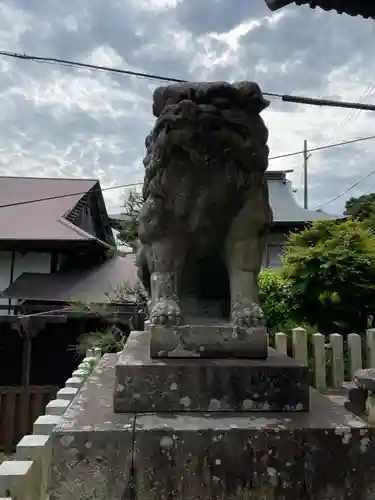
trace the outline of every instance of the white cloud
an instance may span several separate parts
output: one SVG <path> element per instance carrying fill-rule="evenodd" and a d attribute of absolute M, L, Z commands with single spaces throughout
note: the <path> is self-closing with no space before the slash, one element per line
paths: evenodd
<path fill-rule="evenodd" d="M 138 8 L 143 10 L 157 13 L 176 8 L 180 4 L 184 1 L 182 0 L 132 0 L 133 5 Z"/>
<path fill-rule="evenodd" d="M 371 77 L 375 68 L 370 45 L 375 28 L 365 20 L 297 7 L 271 13 L 262 2 L 211 0 L 117 0 L 104 4 L 99 0 L 83 0 L 78 3 L 52 3 L 48 0 L 9 0 L 0 4 L 0 49 L 75 60 L 87 63 L 181 78 L 226 80 L 247 79 L 258 81 L 264 91 L 357 101 L 367 89 L 366 102 L 375 102 Z M 104 187 L 141 181 L 143 176 L 144 138 L 152 125 L 151 98 L 154 88 L 161 82 L 113 74 L 0 58 L 0 174 L 98 177 Z M 336 142 L 374 134 L 374 115 L 371 111 L 350 114 L 350 110 L 288 104 L 272 98 L 272 106 L 263 114 L 270 131 L 271 156 L 302 150 L 304 138 L 311 148 L 325 141 Z M 312 207 L 332 198 L 371 170 L 375 153 L 375 140 L 314 153 L 309 160 L 310 201 Z M 272 169 L 295 168 L 292 179 L 296 187 L 301 188 L 302 155 L 269 162 Z M 111 210 L 118 211 L 122 203 L 123 189 L 106 191 L 105 196 Z M 359 194 L 375 185 L 375 175 L 347 195 Z M 334 212 L 340 212 L 345 201 L 344 197 L 327 207 Z"/>
<path fill-rule="evenodd" d="M 32 16 L 31 16 L 23 10 L 17 7 L 11 2 L 4 2 L 0 4 L 0 46 L 5 50 L 13 48 L 20 40 L 24 34 L 32 29 L 30 25 Z"/>

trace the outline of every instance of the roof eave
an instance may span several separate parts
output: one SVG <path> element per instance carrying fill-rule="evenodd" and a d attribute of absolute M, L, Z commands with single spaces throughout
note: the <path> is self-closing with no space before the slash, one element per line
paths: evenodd
<path fill-rule="evenodd" d="M 294 0 L 265 0 L 268 7 L 271 11 L 275 11 L 280 9 L 294 2 Z"/>
<path fill-rule="evenodd" d="M 343 6 L 337 6 L 333 0 L 331 0 L 331 4 L 322 0 L 265 0 L 266 4 L 271 11 L 276 11 L 293 3 L 299 6 L 306 5 L 314 9 L 318 7 L 326 11 L 334 11 L 340 14 L 346 14 L 354 17 L 359 16 L 365 19 L 375 19 L 375 8 L 372 4 L 370 7 L 370 0 L 368 2 L 368 6 L 363 1 L 361 5 L 353 7 L 345 5 Z"/>

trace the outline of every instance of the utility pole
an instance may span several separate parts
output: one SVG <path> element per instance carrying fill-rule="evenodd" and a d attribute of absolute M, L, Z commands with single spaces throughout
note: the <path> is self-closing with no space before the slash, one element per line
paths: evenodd
<path fill-rule="evenodd" d="M 309 157 L 307 147 L 307 140 L 304 140 L 304 150 L 303 157 L 304 165 L 303 163 L 304 183 L 304 209 L 308 210 L 308 159 Z"/>

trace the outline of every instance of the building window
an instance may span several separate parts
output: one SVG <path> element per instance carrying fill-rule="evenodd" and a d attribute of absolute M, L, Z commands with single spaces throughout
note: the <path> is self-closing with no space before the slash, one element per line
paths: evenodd
<path fill-rule="evenodd" d="M 270 268 L 276 268 L 281 266 L 281 260 L 283 249 L 282 245 L 268 245 L 267 248 L 267 267 Z"/>

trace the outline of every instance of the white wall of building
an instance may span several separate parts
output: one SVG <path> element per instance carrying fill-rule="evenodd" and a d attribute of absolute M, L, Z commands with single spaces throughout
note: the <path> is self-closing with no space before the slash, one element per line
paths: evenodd
<path fill-rule="evenodd" d="M 22 254 L 16 252 L 14 260 L 13 277 L 14 282 L 21 274 L 25 272 L 46 273 L 50 273 L 51 265 L 51 256 L 49 253 L 29 252 Z M 8 287 L 11 283 L 12 251 L 0 251 L 0 291 L 2 291 Z M 8 299 L 0 298 L 0 305 L 8 305 L 9 303 Z M 0 314 L 7 314 L 7 310 L 1 310 Z"/>

